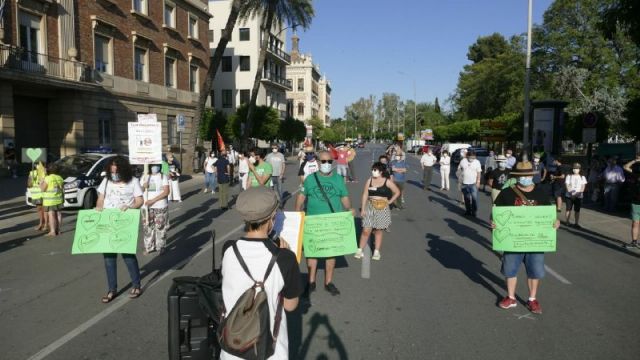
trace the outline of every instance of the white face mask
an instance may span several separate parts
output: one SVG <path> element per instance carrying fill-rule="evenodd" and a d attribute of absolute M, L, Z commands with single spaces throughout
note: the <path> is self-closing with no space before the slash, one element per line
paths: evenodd
<path fill-rule="evenodd" d="M 396 159 L 398 161 L 399 161 L 403 158 L 400 156 L 396 156 L 395 160 Z"/>
<path fill-rule="evenodd" d="M 372 176 L 373 178 L 377 178 L 380 177 L 381 173 L 380 175 L 380 171 L 376 170 L 372 170 Z"/>
<path fill-rule="evenodd" d="M 329 174 L 331 172 L 332 168 L 332 164 L 326 163 L 321 163 L 320 166 L 320 171 L 325 174 Z"/>
<path fill-rule="evenodd" d="M 574 169 L 572 170 L 574 174 L 579 174 L 580 173 L 580 169 Z"/>
<path fill-rule="evenodd" d="M 252 156 L 250 157 L 249 158 L 249 162 L 252 164 L 254 164 L 256 161 L 254 157 Z"/>
<path fill-rule="evenodd" d="M 540 159 L 538 158 L 534 158 L 534 162 L 537 163 L 541 162 L 540 161 Z"/>
<path fill-rule="evenodd" d="M 277 153 L 278 151 L 278 149 L 274 149 L 276 148 L 272 149 L 273 154 L 274 153 Z"/>

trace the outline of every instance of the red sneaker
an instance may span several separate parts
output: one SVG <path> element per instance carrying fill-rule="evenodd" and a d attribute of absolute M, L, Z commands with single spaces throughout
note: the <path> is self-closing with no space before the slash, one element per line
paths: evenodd
<path fill-rule="evenodd" d="M 517 301 L 507 296 L 499 302 L 499 307 L 503 309 L 507 309 L 512 308 L 517 306 Z"/>
<path fill-rule="evenodd" d="M 527 307 L 532 313 L 537 314 L 542 314 L 542 310 L 540 305 L 538 301 L 536 300 L 531 300 L 527 302 Z"/>

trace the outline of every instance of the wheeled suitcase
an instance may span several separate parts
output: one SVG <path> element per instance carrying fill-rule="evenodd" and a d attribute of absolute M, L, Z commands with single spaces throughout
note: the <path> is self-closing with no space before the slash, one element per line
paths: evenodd
<path fill-rule="evenodd" d="M 213 273 L 200 277 L 185 276 L 174 278 L 168 293 L 168 347 L 170 360 L 209 360 L 217 358 L 219 354 L 219 348 L 216 336 L 216 326 L 219 320 L 212 318 L 211 293 L 210 279 L 218 279 L 219 271 L 215 269 L 215 233 L 212 232 L 213 252 Z M 221 293 L 215 293 L 216 301 L 221 302 Z"/>

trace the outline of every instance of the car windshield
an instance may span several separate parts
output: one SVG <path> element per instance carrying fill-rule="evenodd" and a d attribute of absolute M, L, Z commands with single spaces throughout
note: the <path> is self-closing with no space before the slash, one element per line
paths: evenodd
<path fill-rule="evenodd" d="M 84 154 L 78 155 L 67 156 L 55 162 L 57 169 L 58 173 L 62 178 L 73 177 L 77 177 L 81 175 L 85 175 L 97 161 L 101 159 L 102 157 L 98 155 L 90 154 Z"/>

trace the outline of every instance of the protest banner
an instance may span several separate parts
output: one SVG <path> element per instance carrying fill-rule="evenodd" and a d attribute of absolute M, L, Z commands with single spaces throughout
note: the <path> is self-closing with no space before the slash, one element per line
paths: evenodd
<path fill-rule="evenodd" d="M 103 209 L 102 211 L 90 210 L 79 210 L 75 230 L 74 240 L 72 248 L 72 254 L 105 253 L 121 253 L 136 254 L 140 217 L 140 210 L 136 209 L 130 209 L 123 211 L 116 209 Z"/>
<path fill-rule="evenodd" d="M 300 262 L 302 253 L 303 235 L 303 229 L 305 216 L 304 212 L 279 212 L 276 215 L 274 225 L 274 230 L 275 234 L 285 240 L 289 245 L 289 249 L 295 253 L 297 261 Z"/>
<path fill-rule="evenodd" d="M 492 233 L 493 250 L 498 251 L 521 252 L 552 252 L 556 251 L 556 230 L 553 226 L 556 220 L 556 207 L 552 205 L 550 206 L 499 206 L 493 207 L 492 218 L 496 226 Z"/>
<path fill-rule="evenodd" d="M 357 249 L 356 242 L 356 235 L 354 219 L 351 212 L 341 212 L 328 214 L 305 216 L 303 233 L 304 253 L 306 257 L 315 258 L 333 257 L 343 255 L 355 253 Z"/>
<path fill-rule="evenodd" d="M 39 161 L 46 162 L 47 154 L 47 148 L 22 148 L 22 152 L 21 157 L 22 163 L 33 163 Z"/>
<path fill-rule="evenodd" d="M 143 123 L 153 123 L 157 122 L 157 114 L 153 113 L 151 114 L 137 114 L 137 118 L 138 122 Z"/>
<path fill-rule="evenodd" d="M 151 164 L 158 164 L 162 163 L 162 126 L 160 122 L 128 122 L 128 136 L 129 158 L 131 164 L 137 165 L 141 165 L 146 163 Z"/>

